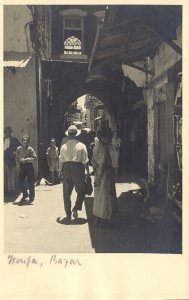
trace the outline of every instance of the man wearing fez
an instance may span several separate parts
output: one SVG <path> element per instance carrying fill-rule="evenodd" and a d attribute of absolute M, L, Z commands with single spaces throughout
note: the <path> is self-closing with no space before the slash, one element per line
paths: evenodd
<path fill-rule="evenodd" d="M 63 188 L 64 206 L 66 214 L 66 221 L 68 225 L 71 220 L 71 214 L 73 214 L 73 218 L 77 219 L 78 215 L 77 211 L 82 209 L 82 204 L 84 200 L 85 196 L 85 166 L 88 174 L 89 174 L 88 163 L 88 156 L 86 146 L 77 139 L 77 137 L 80 133 L 80 132 L 75 125 L 71 125 L 68 129 L 66 133 L 69 139 L 61 148 L 60 152 L 59 161 L 59 176 L 63 176 Z M 76 202 L 72 210 L 71 209 L 71 199 L 70 199 L 72 191 L 74 187 L 77 193 L 77 197 Z"/>
<path fill-rule="evenodd" d="M 15 175 L 14 173 L 16 164 L 15 161 L 15 156 L 17 147 L 20 145 L 19 140 L 14 137 L 11 136 L 12 132 L 12 128 L 10 127 L 5 127 L 4 132 L 4 192 L 10 194 L 8 195 L 13 195 L 15 191 Z"/>
<path fill-rule="evenodd" d="M 24 134 L 22 138 L 22 145 L 17 148 L 16 153 L 16 161 L 19 166 L 20 170 L 19 175 L 19 182 L 21 191 L 23 195 L 21 202 L 25 202 L 27 197 L 29 196 L 29 200 L 28 204 L 33 202 L 35 197 L 34 180 L 34 172 L 33 163 L 37 156 L 34 150 L 31 146 L 29 146 L 30 137 L 28 134 Z M 29 194 L 28 196 L 28 193 L 26 183 L 26 178 L 28 182 Z"/>

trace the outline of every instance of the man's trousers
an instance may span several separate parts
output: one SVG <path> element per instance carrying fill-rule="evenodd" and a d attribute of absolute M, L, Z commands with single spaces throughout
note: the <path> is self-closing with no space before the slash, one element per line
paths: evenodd
<path fill-rule="evenodd" d="M 29 164 L 22 164 L 20 168 L 19 179 L 19 183 L 22 194 L 23 192 L 23 196 L 25 199 L 28 195 L 27 189 L 26 180 L 27 179 L 29 191 L 29 198 L 35 198 L 34 181 L 34 169 L 32 163 L 27 163 Z"/>
<path fill-rule="evenodd" d="M 71 194 L 74 186 L 77 194 L 76 202 L 72 211 L 82 210 L 82 204 L 85 198 L 85 168 L 83 164 L 82 163 L 74 162 L 65 162 L 63 165 L 63 188 L 64 206 L 67 217 L 71 217 Z"/>

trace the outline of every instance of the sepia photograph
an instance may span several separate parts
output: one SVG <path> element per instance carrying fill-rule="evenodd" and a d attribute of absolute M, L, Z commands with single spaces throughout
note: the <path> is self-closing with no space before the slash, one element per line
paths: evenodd
<path fill-rule="evenodd" d="M 52 253 L 52 261 L 56 259 L 56 253 L 125 253 L 182 254 L 182 207 L 182 63 L 182 5 L 103 5 L 70 5 L 3 5 L 3 60 L 4 156 L 4 253 Z"/>

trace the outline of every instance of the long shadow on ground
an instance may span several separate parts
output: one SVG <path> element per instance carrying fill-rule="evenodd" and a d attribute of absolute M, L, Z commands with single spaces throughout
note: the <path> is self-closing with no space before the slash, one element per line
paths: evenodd
<path fill-rule="evenodd" d="M 181 226 L 179 226 L 169 214 L 165 214 L 162 216 L 155 219 L 153 218 L 145 218 L 144 216 L 147 212 L 146 208 L 143 202 L 143 195 L 134 191 L 130 191 L 128 192 L 123 192 L 118 199 L 119 211 L 115 222 L 117 226 L 109 228 L 100 228 L 93 225 L 94 216 L 92 215 L 93 197 L 86 197 L 85 204 L 90 234 L 92 245 L 96 253 L 182 253 L 182 233 Z"/>
<path fill-rule="evenodd" d="M 18 197 L 20 193 L 20 192 L 17 191 L 13 194 L 4 194 L 4 204 L 11 203 L 9 202 L 14 202 Z"/>

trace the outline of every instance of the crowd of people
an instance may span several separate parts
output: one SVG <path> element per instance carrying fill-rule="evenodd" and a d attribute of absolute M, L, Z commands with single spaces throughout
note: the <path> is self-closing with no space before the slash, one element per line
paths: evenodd
<path fill-rule="evenodd" d="M 97 128 L 97 132 L 85 129 L 79 130 L 75 125 L 71 125 L 66 132 L 61 142 L 60 150 L 56 145 L 56 141 L 53 137 L 46 152 L 46 159 L 50 176 L 50 180 L 45 182 L 52 185 L 63 182 L 63 198 L 66 217 L 62 219 L 69 225 L 73 217 L 76 221 L 78 217 L 78 211 L 81 211 L 83 202 L 86 194 L 86 182 L 90 183 L 90 175 L 94 175 L 94 201 L 93 206 L 94 226 L 108 226 L 110 225 L 118 209 L 115 185 L 115 176 L 118 172 L 119 151 L 121 146 L 121 139 L 117 136 L 117 131 L 113 131 L 103 123 Z M 33 162 L 37 159 L 36 151 L 30 145 L 30 137 L 27 133 L 23 135 L 21 143 L 15 138 L 11 136 L 12 131 L 11 127 L 4 128 L 4 171 L 5 193 L 14 193 L 15 189 L 14 174 L 14 170 L 16 166 L 19 172 L 19 186 L 22 196 L 20 203 L 30 204 L 34 202 L 35 198 L 35 185 L 39 184 L 43 174 L 40 169 L 45 167 L 39 164 L 38 180 L 35 183 Z M 77 194 L 76 201 L 72 209 L 71 195 L 74 187 Z M 42 150 L 42 143 L 37 155 L 41 156 Z M 93 166 L 93 171 L 89 173 L 89 165 Z"/>

